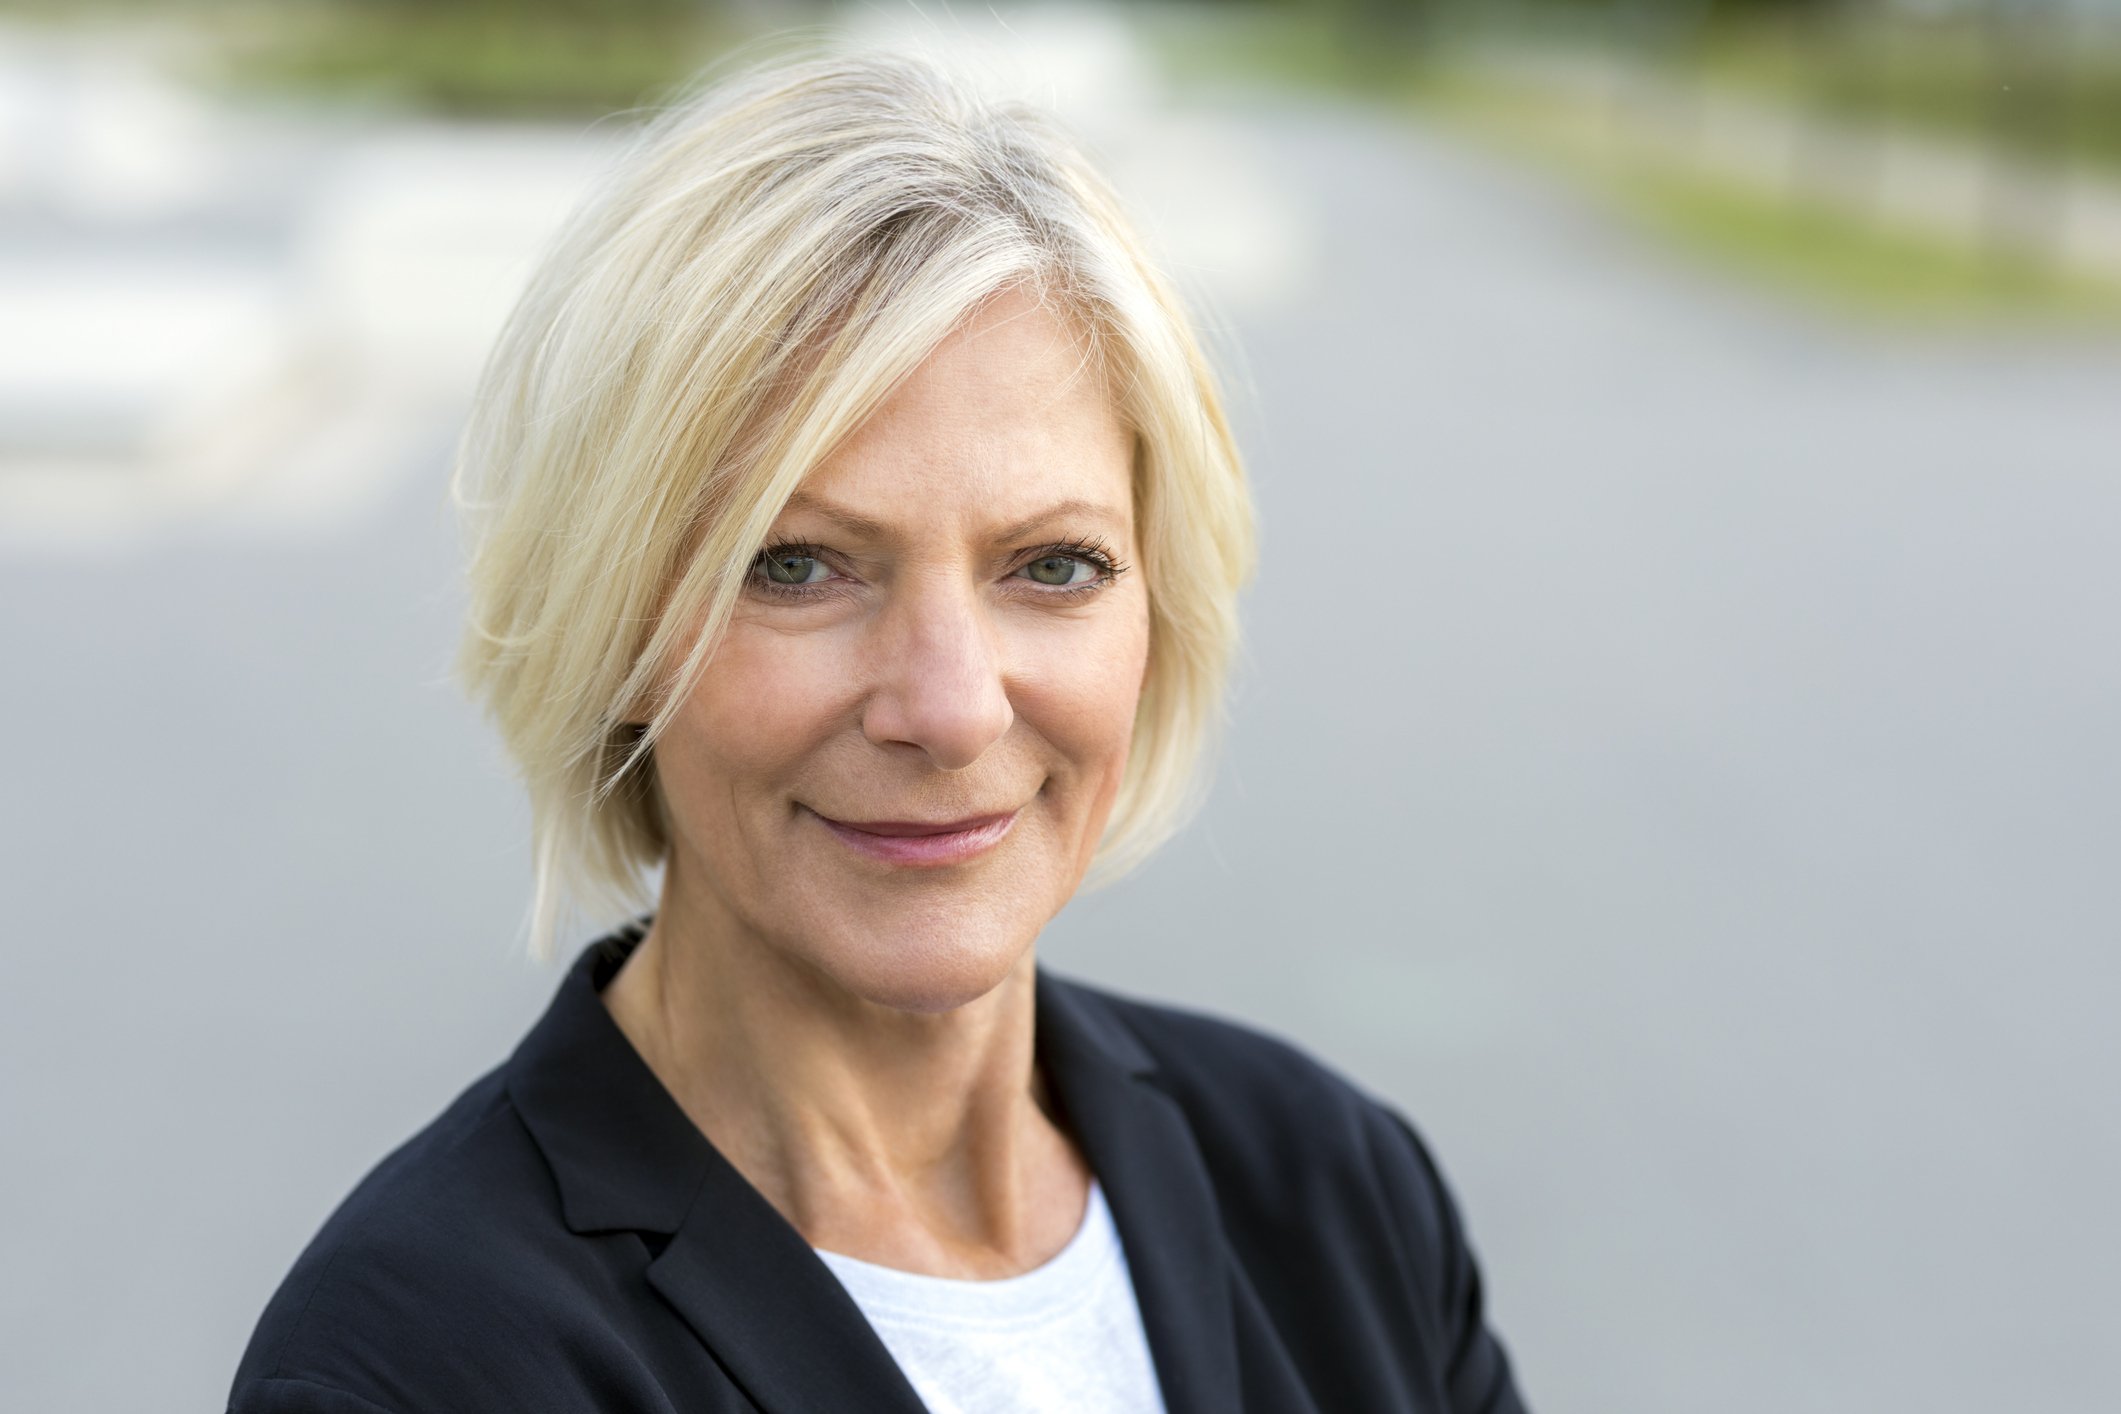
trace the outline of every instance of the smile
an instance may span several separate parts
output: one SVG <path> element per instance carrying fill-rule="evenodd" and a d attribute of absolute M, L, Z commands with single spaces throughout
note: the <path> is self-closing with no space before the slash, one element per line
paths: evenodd
<path fill-rule="evenodd" d="M 1011 829 L 1019 811 L 944 822 L 878 821 L 844 822 L 810 812 L 844 844 L 869 858 L 896 865 L 912 867 L 933 867 L 959 863 L 975 858 L 997 845 Z"/>

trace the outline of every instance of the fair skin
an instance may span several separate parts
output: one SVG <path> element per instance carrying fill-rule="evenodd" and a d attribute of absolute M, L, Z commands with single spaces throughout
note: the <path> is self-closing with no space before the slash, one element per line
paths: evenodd
<path fill-rule="evenodd" d="M 813 1245 L 904 1270 L 972 1280 L 1013 1276 L 1052 1258 L 1074 1234 L 1087 1204 L 1089 1168 L 1046 1102 L 1033 1051 L 1034 939 L 1080 884 L 1109 815 L 1124 770 L 1149 650 L 1148 592 L 1134 563 L 1133 440 L 1066 324 L 1020 293 L 991 298 L 810 475 L 779 519 L 722 643 L 654 750 L 673 834 L 661 900 L 650 932 L 603 994 L 614 1019 L 683 1109 L 731 1162 Z"/>

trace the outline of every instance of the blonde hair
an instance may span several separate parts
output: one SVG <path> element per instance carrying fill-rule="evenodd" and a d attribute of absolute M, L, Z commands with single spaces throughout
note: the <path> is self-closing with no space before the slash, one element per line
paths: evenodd
<path fill-rule="evenodd" d="M 1253 564 L 1252 506 L 1213 375 L 1184 313 L 1107 184 L 1052 119 L 1018 100 L 981 96 L 970 78 L 914 54 L 800 52 L 731 72 L 656 119 L 568 222 L 514 309 L 485 368 L 452 483 L 470 541 L 468 626 L 458 663 L 469 692 L 488 709 L 529 788 L 534 848 L 530 951 L 549 958 L 563 908 L 616 915 L 638 911 L 669 838 L 650 751 L 709 657 L 759 549 L 796 486 L 953 329 L 1002 288 L 1021 288 L 1068 315 L 1136 436 L 1137 556 L 1150 598 L 1150 655 L 1126 773 L 1089 874 L 1093 886 L 1134 867 L 1198 805 L 1202 752 L 1220 721 L 1223 683 L 1237 637 L 1236 597 Z"/>

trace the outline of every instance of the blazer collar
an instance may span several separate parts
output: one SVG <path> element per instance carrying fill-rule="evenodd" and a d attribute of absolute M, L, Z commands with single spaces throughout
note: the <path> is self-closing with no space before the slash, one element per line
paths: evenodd
<path fill-rule="evenodd" d="M 1226 1247 L 1216 1194 L 1184 1112 L 1174 1098 L 1156 1085 L 1154 1059 L 1102 995 L 1039 970 L 1036 992 L 1036 1050 L 1065 1119 L 1103 1185 L 1122 1243 L 1168 1414 L 1231 1414 L 1242 1409 L 1231 1284 L 1234 1269 Z"/>
<path fill-rule="evenodd" d="M 830 1408 L 920 1414 L 923 1405 L 850 1296 L 805 1240 L 697 1129 L 626 1039 L 598 995 L 646 931 L 635 922 L 583 948 L 547 1009 L 507 1063 L 508 1092 L 556 1177 L 564 1220 L 576 1234 L 635 1229 L 669 1238 L 649 1267 L 648 1279 L 696 1331 L 761 1408 L 779 1414 Z M 1040 969 L 1036 982 L 1037 1053 L 1064 1115 L 1104 1188 L 1121 1236 L 1168 1414 L 1225 1414 L 1241 1408 L 1228 1262 L 1212 1185 L 1181 1108 L 1155 1084 L 1155 1059 L 1103 998 Z"/>
<path fill-rule="evenodd" d="M 518 1046 L 507 1066 L 507 1090 L 555 1175 L 566 1225 L 577 1234 L 632 1229 L 667 1234 L 677 1232 L 711 1166 L 719 1157 L 619 1029 L 598 995 L 646 932 L 634 923 L 585 947 L 568 970 L 546 1012 Z"/>

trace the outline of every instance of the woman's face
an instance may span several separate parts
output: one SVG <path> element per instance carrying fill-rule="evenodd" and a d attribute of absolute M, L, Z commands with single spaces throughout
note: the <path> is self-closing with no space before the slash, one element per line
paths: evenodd
<path fill-rule="evenodd" d="M 779 520 L 717 651 L 655 749 L 674 837 L 666 891 L 741 944 L 764 946 L 866 1001 L 927 1013 L 959 1006 L 995 988 L 1080 883 L 1105 825 L 1125 766 L 1149 649 L 1149 603 L 1135 560 L 1131 437 L 1065 326 L 1024 295 L 1001 294 L 939 348 L 866 424 L 808 477 Z"/>

